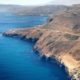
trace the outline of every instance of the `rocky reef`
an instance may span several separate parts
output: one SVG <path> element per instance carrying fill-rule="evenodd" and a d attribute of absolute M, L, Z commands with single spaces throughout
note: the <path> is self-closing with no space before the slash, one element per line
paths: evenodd
<path fill-rule="evenodd" d="M 37 27 L 26 29 L 19 29 L 9 30 L 8 32 L 4 32 L 3 35 L 6 36 L 14 36 L 12 37 L 19 36 L 21 38 L 29 39 L 37 41 L 36 42 L 34 46 L 34 49 L 38 51 L 39 52 L 41 56 L 46 56 L 46 58 L 49 58 L 50 57 L 57 60 L 59 63 L 64 65 L 66 70 L 72 78 L 72 80 L 80 80 L 80 13 L 79 15 L 80 11 L 80 5 L 76 6 L 75 5 L 71 7 L 67 10 L 61 13 L 60 13 L 57 15 L 48 20 L 48 22 L 44 25 L 39 26 Z"/>

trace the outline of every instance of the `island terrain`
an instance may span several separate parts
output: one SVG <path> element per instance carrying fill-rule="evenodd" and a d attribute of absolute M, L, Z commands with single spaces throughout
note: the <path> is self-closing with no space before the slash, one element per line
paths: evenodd
<path fill-rule="evenodd" d="M 61 64 L 65 66 L 65 69 L 72 78 L 72 80 L 80 80 L 80 5 L 72 5 L 74 6 L 70 6 L 67 10 L 63 11 L 58 14 L 54 16 L 51 16 L 48 20 L 46 24 L 40 25 L 33 28 L 17 29 L 10 30 L 6 32 L 3 33 L 4 36 L 9 36 L 13 37 L 17 36 L 21 38 L 22 39 L 28 39 L 34 41 L 36 41 L 34 47 L 35 50 L 38 51 L 41 57 L 45 56 L 46 58 L 50 58 L 54 59 L 60 63 Z"/>

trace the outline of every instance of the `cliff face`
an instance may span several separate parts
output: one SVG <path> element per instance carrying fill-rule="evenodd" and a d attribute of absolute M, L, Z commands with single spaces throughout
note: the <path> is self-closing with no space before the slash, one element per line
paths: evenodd
<path fill-rule="evenodd" d="M 80 80 L 80 21 L 79 6 L 77 6 L 79 7 L 75 6 L 75 9 L 73 5 L 73 7 L 70 7 L 70 9 L 61 13 L 60 13 L 54 17 L 50 18 L 48 22 L 44 25 L 38 27 L 27 29 L 19 29 L 11 30 L 7 32 L 4 33 L 4 35 L 9 36 L 20 36 L 22 38 L 36 40 L 36 44 L 34 45 L 34 49 L 35 49 L 40 52 L 41 56 L 46 56 L 47 58 L 50 57 L 54 58 L 60 62 L 62 64 L 64 64 L 67 70 L 71 76 L 72 76 L 73 80 Z"/>
<path fill-rule="evenodd" d="M 77 79 L 75 80 L 79 80 L 78 76 L 79 78 L 80 74 L 79 76 L 80 72 L 79 73 L 80 68 L 80 37 L 79 35 L 65 32 L 56 31 L 51 29 L 52 30 L 47 29 L 35 28 L 31 29 L 27 29 L 23 30 L 25 29 L 21 30 L 23 29 L 17 30 L 11 30 L 8 32 L 4 33 L 4 35 L 9 36 L 20 36 L 22 38 L 28 39 L 37 40 L 37 41 L 34 47 L 35 50 L 39 51 L 40 55 L 42 56 L 46 56 L 47 58 L 50 57 L 54 58 L 60 62 L 60 63 L 65 65 L 65 66 L 69 72 L 70 75 L 75 76 L 76 76 Z"/>

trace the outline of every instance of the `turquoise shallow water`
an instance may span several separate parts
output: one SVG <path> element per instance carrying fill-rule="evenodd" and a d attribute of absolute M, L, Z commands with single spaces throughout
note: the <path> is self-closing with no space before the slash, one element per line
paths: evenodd
<path fill-rule="evenodd" d="M 35 44 L 29 41 L 19 40 L 21 39 L 15 38 L 5 37 L 1 35 L 0 36 L 0 80 L 69 80 L 66 73 L 64 69 L 59 67 L 55 62 L 56 61 L 53 61 L 42 59 L 33 51 L 33 45 Z M 36 25 L 41 24 L 47 20 L 47 17 L 33 16 L 23 16 L 23 17 L 11 15 L 2 15 L 4 16 L 0 16 L 1 17 L 0 20 L 0 32 L 6 31 L 6 30 L 14 28 L 26 28 L 26 26 L 30 27 Z"/>

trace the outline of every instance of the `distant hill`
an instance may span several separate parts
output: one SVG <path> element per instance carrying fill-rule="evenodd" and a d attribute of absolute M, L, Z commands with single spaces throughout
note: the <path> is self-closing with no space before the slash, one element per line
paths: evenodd
<path fill-rule="evenodd" d="M 13 5 L 0 5 L 0 13 L 6 13 L 4 12 L 11 13 L 19 15 L 46 15 L 55 14 L 60 11 L 67 9 L 69 7 L 62 5 L 53 5 L 39 6 L 27 6 Z"/>
<path fill-rule="evenodd" d="M 54 16 L 51 16 L 49 20 L 48 19 L 48 23 L 43 27 L 47 28 L 51 28 L 55 30 L 59 30 L 63 31 L 61 30 L 70 32 L 71 31 L 76 33 L 80 33 L 80 5 L 74 5 L 70 7 L 66 10 L 61 12 Z"/>

